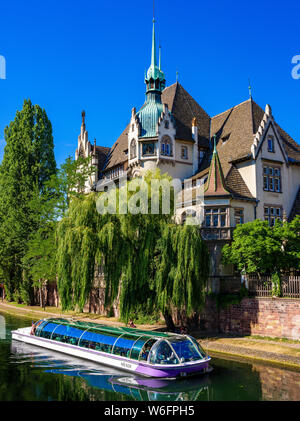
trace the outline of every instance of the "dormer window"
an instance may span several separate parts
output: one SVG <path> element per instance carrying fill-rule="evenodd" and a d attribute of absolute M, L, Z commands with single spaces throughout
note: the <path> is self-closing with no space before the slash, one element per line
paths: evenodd
<path fill-rule="evenodd" d="M 228 141 L 230 137 L 230 133 L 226 135 L 221 138 L 222 142 L 222 144 L 223 144 Z"/>
<path fill-rule="evenodd" d="M 169 121 L 165 121 L 165 125 L 164 123 L 165 129 L 169 129 Z"/>
<path fill-rule="evenodd" d="M 132 131 L 134 131 L 134 124 L 132 124 Z"/>
<path fill-rule="evenodd" d="M 163 137 L 161 141 L 161 154 L 167 156 L 172 156 L 173 153 L 172 148 L 172 142 L 170 137 L 168 136 L 163 136 Z"/>
<path fill-rule="evenodd" d="M 268 139 L 268 152 L 272 152 L 273 153 L 275 152 L 274 143 L 274 138 L 273 136 L 269 136 Z"/>

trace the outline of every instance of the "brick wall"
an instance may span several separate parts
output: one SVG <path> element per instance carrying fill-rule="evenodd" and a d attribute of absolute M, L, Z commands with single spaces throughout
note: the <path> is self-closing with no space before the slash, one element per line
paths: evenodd
<path fill-rule="evenodd" d="M 200 325 L 202 329 L 212 332 L 219 331 L 225 333 L 234 333 L 243 335 L 247 334 L 294 339 L 300 340 L 300 300 L 296 299 L 264 298 L 246 298 L 242 300 L 240 304 L 235 304 L 220 310 L 219 317 L 217 311 L 215 303 L 211 298 L 208 298 L 205 308 L 200 316 Z"/>

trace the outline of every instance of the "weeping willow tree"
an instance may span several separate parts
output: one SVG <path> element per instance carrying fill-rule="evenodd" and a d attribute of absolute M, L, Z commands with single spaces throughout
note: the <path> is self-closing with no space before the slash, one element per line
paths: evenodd
<path fill-rule="evenodd" d="M 56 236 L 57 244 L 57 262 L 58 284 L 58 290 L 63 309 L 77 309 L 82 312 L 90 292 L 93 282 L 96 258 L 99 247 L 99 238 L 98 233 L 101 229 L 102 218 L 95 210 L 95 198 L 93 194 L 73 198 L 70 204 L 67 216 L 62 219 L 58 225 Z"/>
<path fill-rule="evenodd" d="M 142 308 L 147 315 L 158 308 L 163 314 L 169 329 L 174 329 L 171 313 L 174 308 L 189 314 L 198 309 L 203 302 L 203 291 L 208 272 L 208 251 L 196 226 L 178 226 L 172 222 L 174 211 L 174 191 L 170 189 L 169 209 L 165 209 L 163 201 L 164 195 L 163 182 L 169 182 L 171 178 L 156 171 L 145 176 L 143 180 L 131 180 L 124 185 L 107 193 L 93 194 L 73 198 L 67 216 L 60 221 L 57 233 L 58 275 L 58 288 L 63 308 L 77 308 L 82 311 L 93 283 L 95 263 L 103 263 L 106 289 L 105 298 L 105 306 L 110 306 L 120 292 L 120 315 L 122 320 L 127 321 L 138 308 Z M 100 211 L 99 201 L 110 205 L 106 206 L 106 212 Z"/>
<path fill-rule="evenodd" d="M 202 239 L 199 227 L 194 225 L 173 225 L 167 225 L 163 228 L 161 238 L 158 243 L 158 257 L 156 265 L 157 269 L 155 275 L 155 287 L 157 298 L 157 304 L 165 318 L 168 328 L 173 330 L 174 326 L 171 314 L 175 308 L 181 316 L 191 316 L 195 311 L 200 310 L 205 301 L 205 292 L 206 281 L 209 274 L 209 253 L 205 243 Z"/>

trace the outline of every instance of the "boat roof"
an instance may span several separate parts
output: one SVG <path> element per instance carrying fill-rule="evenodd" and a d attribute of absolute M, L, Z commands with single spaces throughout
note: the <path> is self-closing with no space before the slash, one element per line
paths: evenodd
<path fill-rule="evenodd" d="M 101 331 L 102 333 L 106 332 L 118 335 L 125 334 L 129 334 L 139 336 L 147 336 L 150 338 L 155 338 L 157 339 L 175 337 L 182 340 L 187 336 L 175 333 L 167 332 L 161 332 L 138 329 L 139 328 L 121 327 L 123 326 L 118 327 L 108 326 L 103 324 L 78 320 L 61 318 L 46 318 L 42 320 L 50 322 L 79 328 L 83 330 L 89 329 L 93 328 L 93 329 Z"/>

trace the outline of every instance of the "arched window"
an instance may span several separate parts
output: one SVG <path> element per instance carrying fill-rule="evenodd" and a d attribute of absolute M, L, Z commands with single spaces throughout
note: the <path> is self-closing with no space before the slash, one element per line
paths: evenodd
<path fill-rule="evenodd" d="M 130 159 L 132 159 L 136 158 L 137 154 L 136 143 L 135 139 L 132 139 L 130 145 Z"/>
<path fill-rule="evenodd" d="M 166 135 L 162 137 L 161 144 L 161 153 L 162 155 L 171 156 L 173 155 L 172 145 L 172 141 L 170 137 Z"/>

